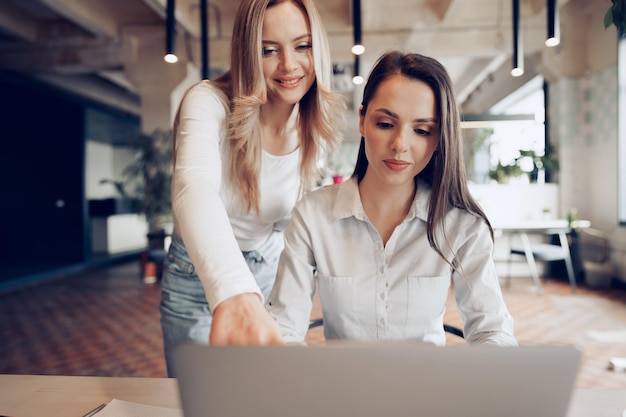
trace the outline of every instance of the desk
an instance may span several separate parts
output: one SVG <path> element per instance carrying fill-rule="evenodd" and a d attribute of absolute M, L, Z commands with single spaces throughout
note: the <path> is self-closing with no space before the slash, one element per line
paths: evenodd
<path fill-rule="evenodd" d="M 98 405 L 109 401 L 114 398 L 151 405 L 173 408 L 180 408 L 180 403 L 176 379 L 160 378 L 138 378 L 61 376 L 9 375 L 0 375 L 0 415 L 19 417 L 80 417 Z M 602 389 L 575 389 L 567 417 L 622 417 L 622 413 L 626 408 L 626 389 Z"/>
<path fill-rule="evenodd" d="M 4 375 L 0 375 L 0 416 L 27 417 L 81 417 L 102 403 L 106 403 L 115 398 L 122 400 L 170 408 L 181 408 L 179 398 L 177 380 L 168 378 L 109 377 L 75 376 Z"/>
<path fill-rule="evenodd" d="M 566 267 L 569 280 L 574 292 L 576 289 L 576 278 L 571 256 L 567 235 L 572 229 L 585 228 L 590 227 L 590 222 L 585 220 L 574 221 L 571 225 L 567 220 L 552 220 L 530 221 L 492 224 L 495 231 L 502 233 L 515 234 L 519 236 L 522 244 L 523 251 L 530 269 L 531 276 L 535 284 L 538 294 L 542 292 L 532 246 L 528 236 L 529 234 L 558 235 L 563 257 Z"/>

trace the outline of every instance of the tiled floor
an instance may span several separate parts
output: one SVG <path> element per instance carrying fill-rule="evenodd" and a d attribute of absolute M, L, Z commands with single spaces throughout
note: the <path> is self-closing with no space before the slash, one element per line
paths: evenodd
<path fill-rule="evenodd" d="M 0 295 L 0 373 L 158 377 L 166 377 L 159 320 L 160 289 L 158 284 L 142 287 L 137 261 L 62 279 L 50 283 Z M 504 290 L 505 299 L 516 321 L 516 336 L 521 344 L 574 344 L 583 351 L 583 359 L 576 387 L 626 388 L 626 373 L 607 370 L 608 359 L 615 356 L 626 357 L 626 289 L 591 290 L 581 286 L 575 295 L 565 281 L 550 280 L 544 283 L 544 295 L 540 297 L 536 295 L 529 279 L 516 279 L 510 288 Z M 446 315 L 446 323 L 461 326 L 452 297 Z M 310 331 L 309 339 L 310 343 L 323 343 L 322 328 Z M 462 339 L 450 335 L 448 344 L 465 343 Z M 319 304 L 315 304 L 314 316 L 320 316 Z"/>

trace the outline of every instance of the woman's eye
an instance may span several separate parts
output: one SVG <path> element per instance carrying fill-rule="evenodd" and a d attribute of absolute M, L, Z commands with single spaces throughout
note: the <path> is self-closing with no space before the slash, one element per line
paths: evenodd
<path fill-rule="evenodd" d="M 312 46 L 310 43 L 306 43 L 304 44 L 300 44 L 296 46 L 296 50 L 300 52 L 308 52 L 311 48 L 312 50 Z"/>
<path fill-rule="evenodd" d="M 380 128 L 385 129 L 389 129 L 393 127 L 394 126 L 390 123 L 386 122 L 377 122 L 376 125 L 377 126 Z"/>
<path fill-rule="evenodd" d="M 278 49 L 269 47 L 264 47 L 262 50 L 262 55 L 265 57 L 270 56 L 276 53 Z"/>
<path fill-rule="evenodd" d="M 431 132 L 427 130 L 421 129 L 417 129 L 413 130 L 419 135 L 424 135 L 428 136 L 431 135 Z"/>

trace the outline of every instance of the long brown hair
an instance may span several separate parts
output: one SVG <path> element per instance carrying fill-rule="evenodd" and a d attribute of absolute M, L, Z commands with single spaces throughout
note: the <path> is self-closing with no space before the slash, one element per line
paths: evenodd
<path fill-rule="evenodd" d="M 445 260 L 452 265 L 453 260 L 447 259 L 442 250 L 437 231 L 445 238 L 444 218 L 450 207 L 463 209 L 480 217 L 487 223 L 493 241 L 493 230 L 487 217 L 481 208 L 469 192 L 462 150 L 462 142 L 459 113 L 451 81 L 445 68 L 437 60 L 420 54 L 392 51 L 381 56 L 371 71 L 364 89 L 362 105 L 362 116 L 366 113 L 369 104 L 382 82 L 394 75 L 400 75 L 423 82 L 430 86 L 435 96 L 440 136 L 437 150 L 428 164 L 415 178 L 423 180 L 431 186 L 431 192 L 429 200 L 427 224 L 427 237 L 432 248 Z M 364 145 L 364 140 L 362 136 L 355 168 L 353 174 L 360 181 L 364 176 L 368 166 Z"/>

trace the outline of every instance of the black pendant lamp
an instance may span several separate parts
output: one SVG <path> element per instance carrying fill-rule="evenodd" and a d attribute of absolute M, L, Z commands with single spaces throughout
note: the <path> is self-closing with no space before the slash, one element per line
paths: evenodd
<path fill-rule="evenodd" d="M 546 0 L 547 24 L 547 37 L 545 41 L 545 45 L 549 47 L 553 47 L 559 45 L 560 41 L 560 28 L 558 6 L 558 0 Z"/>
<path fill-rule="evenodd" d="M 178 58 L 176 54 L 175 25 L 176 24 L 175 17 L 175 0 L 167 0 L 166 7 L 166 53 L 163 59 L 168 63 L 174 63 L 178 62 Z"/>
<path fill-rule="evenodd" d="M 208 21 L 208 0 L 200 0 L 200 7 L 201 29 L 201 56 L 202 62 L 201 77 L 204 81 L 204 79 L 209 79 L 209 56 Z"/>
<path fill-rule="evenodd" d="M 360 85 L 364 82 L 364 78 L 360 75 L 360 56 L 355 54 L 354 59 L 353 74 L 353 78 L 352 80 L 355 85 Z"/>
<path fill-rule="evenodd" d="M 361 0 L 353 0 L 352 5 L 353 34 L 353 45 L 351 50 L 354 55 L 360 55 L 364 53 L 365 49 L 362 43 L 362 35 L 361 12 Z"/>
<path fill-rule="evenodd" d="M 513 40 L 513 46 L 512 65 L 511 76 L 518 77 L 524 74 L 524 62 L 523 47 L 521 35 L 520 20 L 520 0 L 512 0 L 512 18 Z"/>

